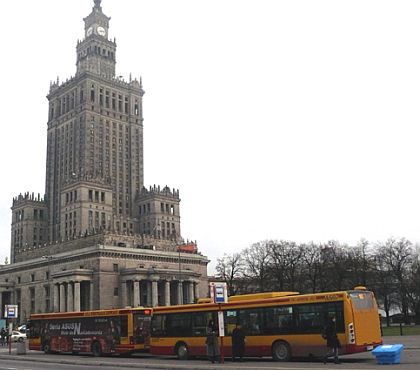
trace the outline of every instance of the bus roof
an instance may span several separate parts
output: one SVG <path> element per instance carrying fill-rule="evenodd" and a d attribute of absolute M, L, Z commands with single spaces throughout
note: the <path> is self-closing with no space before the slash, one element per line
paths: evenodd
<path fill-rule="evenodd" d="M 33 314 L 30 315 L 30 320 L 43 319 L 56 319 L 61 318 L 80 317 L 103 316 L 109 316 L 122 315 L 134 312 L 144 312 L 145 315 L 152 315 L 152 309 L 149 308 L 139 307 L 136 308 L 128 308 L 114 309 L 96 310 L 88 311 L 66 312 L 49 313 Z"/>
<path fill-rule="evenodd" d="M 299 295 L 301 293 L 297 292 L 266 292 L 264 293 L 246 294 L 242 295 L 230 296 L 228 299 L 229 302 L 245 301 L 254 300 L 258 300 L 274 298 L 289 296 L 295 295 Z"/>

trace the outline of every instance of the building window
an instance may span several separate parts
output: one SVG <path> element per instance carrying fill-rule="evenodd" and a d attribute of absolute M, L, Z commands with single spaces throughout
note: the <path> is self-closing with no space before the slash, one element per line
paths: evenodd
<path fill-rule="evenodd" d="M 29 289 L 30 295 L 30 309 L 31 313 L 34 313 L 35 311 L 35 288 L 31 288 Z"/>
<path fill-rule="evenodd" d="M 118 287 L 115 287 L 114 290 L 114 296 L 118 296 L 119 292 L 118 291 Z"/>
<path fill-rule="evenodd" d="M 34 282 L 35 280 L 35 274 L 31 274 L 31 282 Z"/>
<path fill-rule="evenodd" d="M 113 264 L 113 270 L 114 272 L 118 272 L 118 264 Z"/>

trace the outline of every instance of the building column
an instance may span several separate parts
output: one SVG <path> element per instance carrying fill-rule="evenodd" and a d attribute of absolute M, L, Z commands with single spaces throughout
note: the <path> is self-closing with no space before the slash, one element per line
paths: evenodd
<path fill-rule="evenodd" d="M 170 306 L 170 282 L 171 281 L 167 280 L 165 282 L 165 296 L 164 305 L 166 306 Z"/>
<path fill-rule="evenodd" d="M 80 282 L 76 281 L 75 283 L 74 281 L 74 311 L 80 312 L 79 311 L 81 310 L 80 291 Z"/>
<path fill-rule="evenodd" d="M 126 281 L 122 281 L 121 284 L 121 307 L 123 308 L 127 307 L 127 283 Z"/>
<path fill-rule="evenodd" d="M 58 284 L 54 284 L 53 287 L 53 312 L 59 312 L 59 286 Z"/>
<path fill-rule="evenodd" d="M 3 304 L 2 299 L 2 293 L 3 293 L 1 290 L 0 295 L 0 318 L 3 318 L 4 316 L 4 308 L 2 302 Z"/>
<path fill-rule="evenodd" d="M 73 287 L 71 282 L 68 282 L 67 285 L 67 312 L 71 312 L 74 310 L 73 293 Z"/>
<path fill-rule="evenodd" d="M 189 302 L 187 303 L 194 303 L 194 283 L 193 281 L 189 281 L 188 284 L 189 291 L 188 294 L 188 298 Z"/>
<path fill-rule="evenodd" d="M 146 306 L 149 307 L 153 306 L 152 305 L 152 290 L 151 283 L 150 281 L 146 281 L 146 285 L 147 301 Z"/>
<path fill-rule="evenodd" d="M 151 282 L 151 288 L 152 286 L 151 293 L 152 293 L 151 306 L 154 307 L 158 306 L 158 280 L 154 279 Z"/>
<path fill-rule="evenodd" d="M 178 281 L 178 300 L 177 304 L 179 305 L 183 304 L 183 283 L 180 279 L 180 281 Z"/>
<path fill-rule="evenodd" d="M 94 303 L 93 288 L 94 286 L 93 281 L 90 281 L 89 298 L 89 310 L 93 310 L 94 308 Z"/>
<path fill-rule="evenodd" d="M 199 283 L 197 282 L 195 282 L 194 287 L 195 296 L 195 300 L 198 300 L 200 298 L 199 289 Z"/>
<path fill-rule="evenodd" d="M 137 280 L 136 279 L 133 283 L 133 293 L 134 299 L 133 306 L 135 307 L 139 307 L 140 305 L 140 282 Z"/>
<path fill-rule="evenodd" d="M 65 312 L 66 308 L 65 293 L 65 288 L 64 283 L 60 283 L 59 286 L 60 284 L 59 290 L 60 288 L 59 311 L 61 312 Z"/>

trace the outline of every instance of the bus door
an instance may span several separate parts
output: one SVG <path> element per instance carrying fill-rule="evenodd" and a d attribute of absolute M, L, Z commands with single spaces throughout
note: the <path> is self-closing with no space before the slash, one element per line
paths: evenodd
<path fill-rule="evenodd" d="M 151 315 L 145 315 L 142 313 L 136 313 L 133 316 L 134 333 L 133 331 L 134 339 L 134 344 L 142 344 L 146 347 L 150 347 L 150 333 L 151 319 Z"/>

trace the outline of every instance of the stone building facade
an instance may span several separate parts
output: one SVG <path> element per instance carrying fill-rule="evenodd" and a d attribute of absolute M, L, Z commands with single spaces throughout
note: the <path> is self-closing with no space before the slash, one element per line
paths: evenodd
<path fill-rule="evenodd" d="M 154 185 L 148 188 L 144 187 L 143 139 L 143 90 L 141 78 L 126 81 L 116 75 L 116 41 L 108 38 L 110 18 L 103 13 L 100 0 L 95 0 L 92 11 L 84 20 L 85 38 L 77 42 L 77 67 L 75 76 L 62 83 L 58 81 L 51 84 L 49 93 L 45 197 L 28 192 L 13 198 L 11 236 L 11 264 L 0 267 L 0 304 L 19 304 L 20 316 L 24 321 L 30 313 L 41 312 L 82 310 L 143 305 L 148 306 L 176 304 L 193 301 L 207 292 L 207 258 L 197 251 L 196 243 L 185 241 L 181 236 L 179 190 Z"/>

